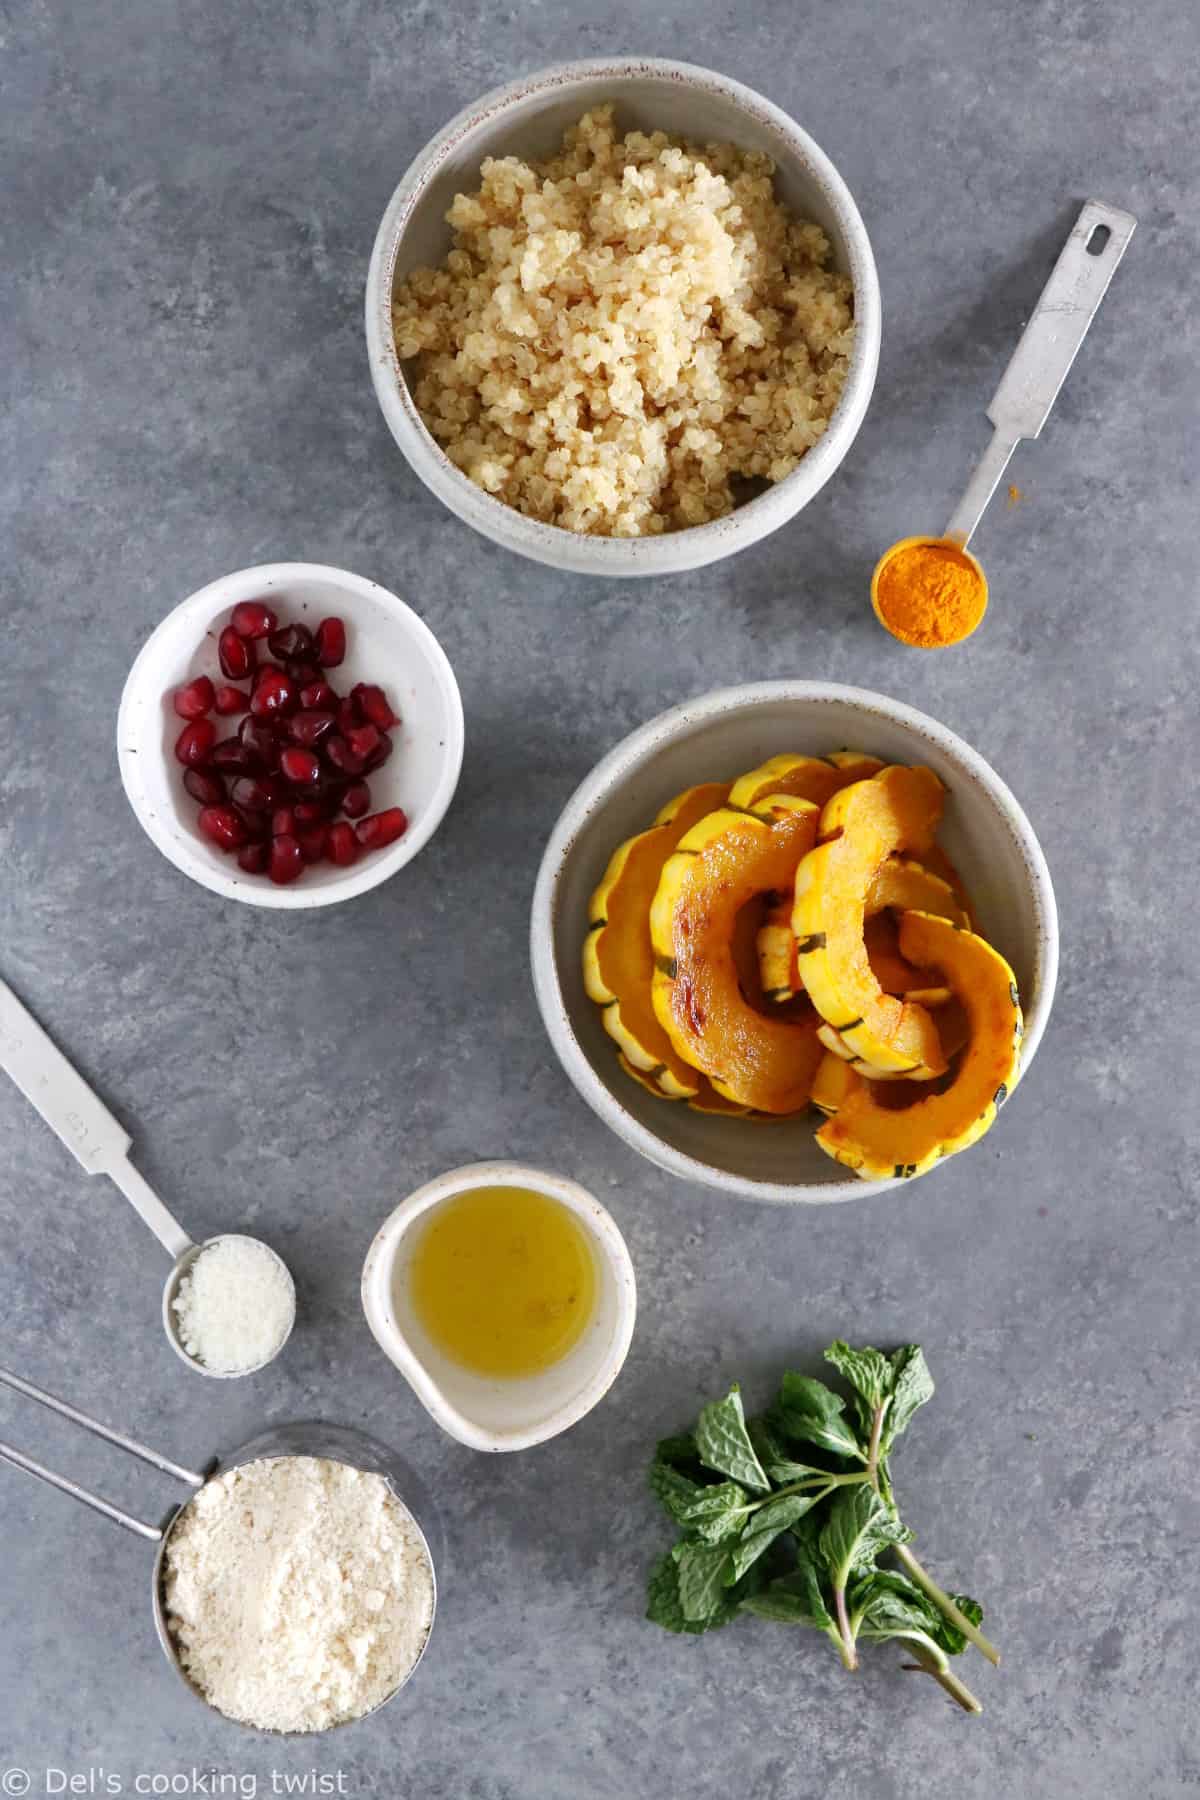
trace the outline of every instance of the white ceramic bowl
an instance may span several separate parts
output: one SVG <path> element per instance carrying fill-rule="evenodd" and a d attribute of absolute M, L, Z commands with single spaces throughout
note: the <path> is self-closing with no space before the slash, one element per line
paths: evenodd
<path fill-rule="evenodd" d="M 432 632 L 411 608 L 383 587 L 347 571 L 309 563 L 277 563 L 246 569 L 222 577 L 186 599 L 167 616 L 143 646 L 127 678 L 119 710 L 117 737 L 121 779 L 137 818 L 154 843 L 177 868 L 217 894 L 258 906 L 297 909 L 325 906 L 366 893 L 410 862 L 433 834 L 451 802 L 460 773 L 464 744 L 463 707 L 452 668 Z M 325 863 L 309 867 L 293 885 L 276 887 L 265 875 L 247 874 L 200 835 L 197 804 L 186 794 L 173 746 L 185 722 L 172 709 L 173 690 L 201 672 L 222 682 L 216 655 L 216 637 L 237 601 L 267 597 L 288 621 L 311 622 L 333 613 L 346 620 L 347 658 L 329 677 L 339 693 L 367 679 L 382 685 L 402 720 L 391 759 L 370 778 L 373 812 L 400 805 L 410 820 L 405 836 L 382 851 L 366 853 L 348 869 Z M 239 719 L 216 721 L 233 736 Z"/>
<path fill-rule="evenodd" d="M 656 1164 L 677 1175 L 745 1197 L 784 1202 L 838 1202 L 884 1191 L 897 1182 L 864 1182 L 829 1160 L 815 1143 L 813 1118 L 763 1123 L 723 1119 L 656 1099 L 623 1074 L 597 1009 L 584 992 L 580 958 L 589 898 L 617 844 L 648 825 L 671 796 L 700 781 L 732 779 L 779 752 L 823 753 L 850 746 L 890 761 L 927 764 L 949 790 L 940 839 L 971 891 L 983 931 L 1011 963 L 1019 984 L 1026 1021 L 1022 1066 L 1026 1075 L 1049 1017 L 1057 976 L 1059 927 L 1050 875 L 1032 827 L 1009 790 L 985 761 L 954 733 L 907 705 L 865 690 L 825 683 L 780 681 L 722 689 L 666 712 L 626 738 L 602 760 L 569 800 L 549 840 L 537 881 L 532 912 L 531 951 L 536 994 L 553 1046 L 578 1091 L 617 1134 Z M 1021 1097 L 1019 1087 L 994 1128 L 1002 1133 Z"/>
<path fill-rule="evenodd" d="M 859 430 L 874 386 L 880 343 L 880 291 L 867 231 L 846 185 L 821 148 L 783 110 L 736 81 L 693 65 L 665 60 L 608 58 L 557 65 L 490 92 L 455 117 L 417 156 L 392 196 L 377 234 L 366 287 L 366 329 L 372 378 L 387 424 L 416 473 L 453 512 L 493 541 L 540 562 L 579 573 L 609 576 L 654 576 L 698 567 L 745 548 L 788 521 L 812 499 L 842 461 Z M 826 432 L 791 475 L 723 520 L 658 537 L 627 539 L 588 537 L 527 518 L 477 486 L 451 463 L 423 424 L 396 358 L 391 322 L 393 289 L 417 266 L 441 264 L 452 241 L 445 215 L 456 193 L 478 189 L 481 162 L 490 155 L 546 156 L 590 106 L 614 101 L 623 128 L 659 129 L 699 141 L 718 140 L 768 152 L 777 164 L 776 192 L 797 214 L 821 224 L 831 243 L 835 266 L 850 275 L 855 291 L 856 341 L 846 385 Z"/>
<path fill-rule="evenodd" d="M 462 1166 L 423 1186 L 402 1202 L 383 1224 L 368 1253 L 362 1279 L 362 1302 L 371 1332 L 433 1418 L 448 1434 L 469 1447 L 492 1452 L 523 1450 L 559 1434 L 583 1418 L 607 1393 L 624 1363 L 631 1342 L 636 1312 L 636 1282 L 627 1247 L 610 1214 L 591 1194 L 573 1182 L 535 1168 L 499 1161 Z M 579 1342 L 560 1362 L 534 1376 L 502 1380 L 481 1377 L 455 1364 L 428 1338 L 411 1304 L 406 1277 L 417 1235 L 413 1228 L 430 1212 L 458 1194 L 484 1186 L 518 1186 L 548 1195 L 569 1209 L 587 1233 L 595 1258 L 597 1289 L 594 1316 Z"/>

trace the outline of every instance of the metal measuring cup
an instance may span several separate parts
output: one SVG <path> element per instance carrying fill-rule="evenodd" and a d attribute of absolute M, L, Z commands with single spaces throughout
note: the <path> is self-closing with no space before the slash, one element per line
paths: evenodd
<path fill-rule="evenodd" d="M 313 1457 L 341 1463 L 362 1472 L 382 1475 L 416 1534 L 428 1563 L 432 1592 L 429 1628 L 415 1661 L 399 1683 L 362 1718 L 369 1717 L 389 1703 L 409 1681 L 422 1660 L 433 1629 L 437 1604 L 436 1566 L 428 1537 L 399 1489 L 418 1490 L 423 1514 L 431 1520 L 440 1545 L 437 1517 L 422 1485 L 391 1450 L 358 1429 L 305 1420 L 273 1427 L 224 1456 L 215 1457 L 200 1470 L 190 1470 L 1 1366 L 0 1383 L 47 1408 L 191 1488 L 188 1498 L 171 1506 L 160 1525 L 149 1524 L 0 1439 L 0 1460 L 52 1486 L 157 1547 L 151 1575 L 151 1604 L 156 1634 L 164 1656 L 189 1693 L 211 1711 L 218 1711 L 188 1676 L 170 1630 L 164 1596 L 164 1576 L 168 1546 L 173 1533 L 195 1495 L 215 1476 L 251 1462 L 291 1457 Z M 285 1738 L 302 1734 L 274 1733 Z"/>
<path fill-rule="evenodd" d="M 89 1174 L 104 1173 L 116 1184 L 174 1261 L 165 1284 L 162 1302 L 163 1325 L 172 1348 L 189 1367 L 213 1378 L 230 1378 L 255 1373 L 278 1355 L 292 1332 L 296 1307 L 294 1282 L 285 1264 L 270 1247 L 244 1234 L 229 1233 L 195 1244 L 128 1158 L 132 1140 L 7 985 L 0 980 L 0 1065 Z M 254 1365 L 233 1370 L 214 1370 L 189 1353 L 182 1341 L 174 1303 L 182 1280 L 201 1253 L 213 1244 L 240 1240 L 259 1244 L 276 1263 L 287 1281 L 291 1305 L 286 1329 L 274 1351 Z"/>

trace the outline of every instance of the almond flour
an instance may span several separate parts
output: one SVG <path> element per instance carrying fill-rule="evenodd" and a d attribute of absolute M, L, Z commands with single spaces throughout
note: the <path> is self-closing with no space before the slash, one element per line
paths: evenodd
<path fill-rule="evenodd" d="M 231 1719 L 268 1731 L 313 1732 L 359 1717 L 383 1702 L 409 1674 L 423 1649 L 433 1619 L 433 1575 L 425 1545 L 413 1522 L 383 1478 L 321 1457 L 282 1457 L 239 1466 L 209 1482 L 189 1504 L 169 1540 L 164 1569 L 164 1596 L 169 1627 L 185 1672 L 207 1701 Z"/>

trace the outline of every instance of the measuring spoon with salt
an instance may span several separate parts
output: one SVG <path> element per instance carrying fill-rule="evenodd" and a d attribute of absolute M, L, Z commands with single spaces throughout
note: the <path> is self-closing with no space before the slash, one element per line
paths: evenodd
<path fill-rule="evenodd" d="M 217 1378 L 254 1373 L 276 1357 L 290 1334 L 295 1315 L 295 1288 L 289 1271 L 275 1252 L 255 1238 L 229 1233 L 195 1244 L 128 1158 L 132 1140 L 6 984 L 0 980 L 0 1065 L 89 1174 L 105 1174 L 117 1185 L 174 1261 L 162 1295 L 163 1326 L 174 1350 L 192 1369 Z M 240 1242 L 254 1245 L 272 1259 L 286 1280 L 288 1299 L 286 1326 L 270 1353 L 249 1366 L 226 1369 L 210 1367 L 184 1347 L 175 1303 L 181 1283 L 203 1252 L 212 1247 Z"/>
<path fill-rule="evenodd" d="M 938 648 L 962 641 L 981 622 L 987 603 L 987 579 L 980 562 L 966 549 L 1020 441 L 1040 434 L 1135 229 L 1137 219 L 1128 212 L 1092 198 L 1083 206 L 987 410 L 994 431 L 941 538 L 907 537 L 890 546 L 876 565 L 871 584 L 872 604 L 881 624 L 902 641 L 914 643 L 880 605 L 880 582 L 887 566 L 918 546 L 929 546 L 970 567 L 978 582 L 978 601 L 964 627 L 936 644 L 922 643 L 917 647 Z"/>

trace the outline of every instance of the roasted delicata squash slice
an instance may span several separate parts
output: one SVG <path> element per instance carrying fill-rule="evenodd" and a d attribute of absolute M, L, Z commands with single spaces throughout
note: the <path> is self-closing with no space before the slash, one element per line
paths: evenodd
<path fill-rule="evenodd" d="M 887 908 L 901 912 L 911 910 L 927 912 L 961 926 L 969 925 L 968 911 L 951 883 L 929 869 L 925 863 L 901 856 L 890 856 L 878 869 L 870 887 L 865 908 L 868 917 L 876 916 Z M 924 854 L 928 857 L 936 851 L 936 845 L 930 845 Z"/>
<path fill-rule="evenodd" d="M 922 854 L 922 862 L 927 872 L 940 878 L 948 884 L 965 915 L 968 928 L 975 931 L 977 923 L 969 892 L 956 866 L 940 845 L 934 844 Z M 915 909 L 938 912 L 939 908 L 925 906 Z"/>
<path fill-rule="evenodd" d="M 840 1054 L 826 1050 L 821 1059 L 812 1083 L 811 1104 L 828 1117 L 837 1113 L 848 1098 L 862 1087 L 863 1081 Z"/>
<path fill-rule="evenodd" d="M 807 1105 L 813 1074 L 821 1057 L 815 1013 L 799 1018 L 771 1018 L 753 1008 L 742 993 L 732 947 L 738 915 L 757 895 L 789 889 L 798 865 L 813 844 L 820 815 L 814 804 L 791 795 L 770 795 L 749 812 L 720 808 L 691 829 L 665 864 L 649 914 L 654 958 L 653 1001 L 655 1013 L 677 1056 L 706 1074 L 718 1092 L 738 1105 L 769 1114 L 789 1114 Z"/>
<path fill-rule="evenodd" d="M 930 1005 L 939 1003 L 929 997 L 928 979 L 907 965 L 899 955 L 895 923 L 888 915 L 889 909 L 928 911 L 962 925 L 971 925 L 970 916 L 951 884 L 915 861 L 901 857 L 889 857 L 876 874 L 864 906 L 864 939 L 871 968 L 884 992 Z M 804 989 L 792 924 L 793 898 L 773 895 L 758 932 L 757 946 L 760 980 L 765 999 L 782 1004 Z"/>
<path fill-rule="evenodd" d="M 786 1004 L 804 990 L 796 955 L 796 939 L 790 923 L 794 902 L 790 893 L 770 895 L 756 938 L 756 949 L 760 986 L 764 1000 L 772 1004 Z"/>
<path fill-rule="evenodd" d="M 856 783 L 835 795 L 822 811 L 820 831 L 823 841 L 804 857 L 795 875 L 793 925 L 802 980 L 815 1008 L 857 1058 L 879 1070 L 925 1079 L 941 1074 L 946 1066 L 933 1017 L 924 1007 L 885 993 L 870 964 L 863 934 L 868 893 L 887 858 L 897 852 L 920 852 L 932 844 L 941 815 L 944 791 L 931 769 L 890 766 L 873 778 Z"/>
<path fill-rule="evenodd" d="M 682 837 L 701 819 L 723 804 L 728 792 L 727 784 L 709 783 L 686 790 L 660 811 L 654 826 L 621 844 L 615 851 L 589 905 L 589 927 L 583 949 L 583 975 L 587 994 L 601 1008 L 604 1026 L 629 1064 L 654 1080 L 667 1098 L 684 1099 L 699 1092 L 698 1073 L 677 1055 L 656 1016 L 652 1001 L 653 956 L 648 913 L 664 866 Z"/>
<path fill-rule="evenodd" d="M 876 1084 L 869 1081 L 838 1055 L 826 1051 L 814 1077 L 811 1099 L 812 1105 L 828 1117 L 838 1112 L 851 1096 L 867 1088 L 881 1109 L 891 1111 L 905 1108 L 913 1103 L 918 1090 L 897 1082 Z"/>
<path fill-rule="evenodd" d="M 751 809 L 769 795 L 786 794 L 809 800 L 821 808 L 841 788 L 878 773 L 885 766 L 878 760 L 856 750 L 842 750 L 824 758 L 783 752 L 738 779 L 731 788 L 728 803 L 733 807 Z"/>
<path fill-rule="evenodd" d="M 715 1090 L 704 1076 L 697 1074 L 698 1086 L 697 1092 L 686 1100 L 688 1107 L 696 1111 L 715 1114 L 727 1117 L 750 1117 L 747 1109 L 738 1106 L 727 1100 Z M 618 1052 L 618 1062 L 624 1073 L 659 1101 L 668 1102 L 672 1097 L 667 1095 L 652 1075 L 634 1066 L 625 1056 L 623 1052 Z"/>
<path fill-rule="evenodd" d="M 978 1140 L 989 1128 L 1018 1075 L 1023 1023 L 1017 987 L 1010 965 L 984 939 L 934 916 L 911 911 L 903 916 L 900 929 L 901 952 L 915 965 L 936 970 L 951 986 L 966 1015 L 969 1037 L 953 1075 L 941 1092 L 924 1095 L 900 1112 L 881 1104 L 868 1082 L 846 1094 L 816 1136 L 825 1152 L 867 1180 L 920 1175 L 945 1156 L 958 1153 Z"/>

